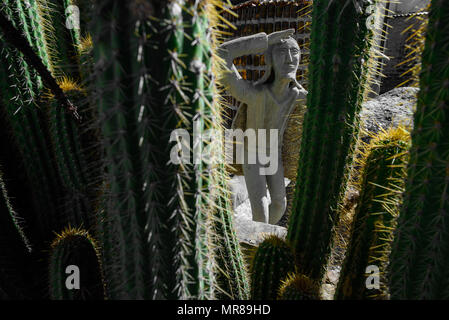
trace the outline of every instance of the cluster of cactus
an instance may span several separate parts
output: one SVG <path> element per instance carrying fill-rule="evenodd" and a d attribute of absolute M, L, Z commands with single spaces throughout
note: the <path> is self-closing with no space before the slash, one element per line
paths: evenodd
<path fill-rule="evenodd" d="M 213 74 L 223 68 L 213 52 L 219 41 L 219 10 L 226 10 L 220 1 L 181 0 L 159 1 L 120 1 L 30 0 L 26 5 L 21 1 L 4 1 L 0 8 L 1 70 L 0 91 L 2 147 L 8 155 L 0 158 L 4 174 L 1 217 L 8 221 L 2 227 L 10 229 L 2 235 L 1 255 L 9 255 L 1 261 L 32 260 L 22 265 L 50 274 L 46 279 L 31 279 L 31 287 L 18 292 L 10 288 L 22 288 L 6 282 L 23 280 L 30 275 L 29 269 L 1 279 L 0 290 L 2 298 L 45 296 L 56 299 L 103 298 L 118 299 L 181 298 L 185 299 L 248 298 L 249 287 L 240 249 L 233 226 L 227 187 L 227 169 L 212 159 L 177 164 L 171 161 L 171 133 L 177 129 L 221 132 L 220 101 Z M 86 279 L 86 290 L 75 293 L 64 290 L 65 264 L 79 265 L 81 277 L 91 271 L 97 276 Z M 208 148 L 213 156 L 220 156 L 222 138 L 207 141 L 201 136 L 202 141 L 193 143 L 194 158 Z M 14 239 L 18 241 L 17 257 L 3 246 Z M 80 29 L 72 19 L 72 7 L 79 9 Z M 21 229 L 16 225 L 17 215 L 26 222 Z M 14 268 L 2 263 L 1 269 L 12 273 Z M 33 254 L 28 251 L 28 242 L 33 248 Z M 53 239 L 54 231 L 60 235 Z M 49 251 L 50 259 L 44 258 Z"/>
<path fill-rule="evenodd" d="M 361 172 L 356 183 L 360 193 L 353 218 L 352 233 L 340 275 L 336 292 L 335 299 L 365 299 L 372 298 L 383 299 L 387 297 L 386 269 L 394 230 L 399 212 L 406 174 L 405 170 L 408 159 L 408 152 L 410 141 L 410 136 L 406 128 L 401 127 L 382 131 L 373 137 L 369 143 L 360 148 L 362 152 L 361 157 L 356 160 L 360 165 Z M 369 266 L 375 266 L 379 273 L 374 275 L 379 280 L 377 288 L 366 287 L 366 271 Z"/>

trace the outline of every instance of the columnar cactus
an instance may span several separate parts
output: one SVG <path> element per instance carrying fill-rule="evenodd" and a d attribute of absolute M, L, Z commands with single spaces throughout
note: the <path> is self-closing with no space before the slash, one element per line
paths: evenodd
<path fill-rule="evenodd" d="M 58 234 L 51 245 L 51 249 L 49 261 L 49 295 L 52 300 L 100 300 L 104 299 L 104 290 L 102 269 L 97 244 L 87 231 L 80 229 L 75 229 L 69 228 Z"/>
<path fill-rule="evenodd" d="M 30 243 L 18 222 L 20 218 L 12 206 L 3 179 L 3 175 L 0 170 L 0 300 L 19 299 L 28 299 L 33 297 L 30 284 L 30 280 L 27 268 L 30 266 L 30 253 L 32 249 Z M 27 277 L 22 276 L 27 273 Z"/>
<path fill-rule="evenodd" d="M 404 185 L 410 140 L 409 134 L 403 127 L 383 131 L 372 139 L 369 144 L 364 146 L 362 156 L 357 160 L 362 169 L 357 186 L 361 193 L 354 214 L 351 238 L 341 272 L 335 298 L 340 299 L 385 299 L 388 294 L 386 276 L 386 269 L 395 227 L 400 207 Z M 367 288 L 366 283 L 366 270 L 369 265 L 376 266 L 380 273 L 373 276 L 379 277 L 379 288 Z"/>
<path fill-rule="evenodd" d="M 279 237 L 274 235 L 270 235 L 256 248 L 251 263 L 251 268 L 250 272 L 251 276 L 251 298 L 255 300 L 262 300 L 266 299 L 273 300 L 277 298 L 279 289 L 281 284 L 281 280 L 285 279 L 290 272 L 295 272 L 295 262 L 294 253 L 289 244 Z"/>
<path fill-rule="evenodd" d="M 288 238 L 297 253 L 299 266 L 303 273 L 317 279 L 322 276 L 325 262 L 330 251 L 331 231 L 337 218 L 335 211 L 346 180 L 345 167 L 350 163 L 352 156 L 351 152 L 357 131 L 357 116 L 366 93 L 367 81 L 367 66 L 370 61 L 370 48 L 374 32 L 368 29 L 366 8 L 373 1 L 339 1 L 314 1 L 312 13 L 311 50 L 309 69 L 309 90 L 307 102 L 308 110 L 305 115 L 295 196 L 288 227 Z"/>
<path fill-rule="evenodd" d="M 223 8 L 220 1 L 129 1 L 109 0 L 90 4 L 81 0 L 29 0 L 30 7 L 13 1 L 4 1 L 0 8 L 1 65 L 0 72 L 9 76 L 0 78 L 1 123 L 7 126 L 0 131 L 11 135 L 11 140 L 1 136 L 14 160 L 4 158 L 8 179 L 12 178 L 12 197 L 26 213 L 24 217 L 32 230 L 31 243 L 37 243 L 37 257 L 40 262 L 54 231 L 59 233 L 68 225 L 85 228 L 98 240 L 107 297 L 114 299 L 182 298 L 187 299 L 248 298 L 248 282 L 239 246 L 233 226 L 228 193 L 226 168 L 219 158 L 223 152 L 222 137 L 206 142 L 207 129 L 222 133 L 221 102 L 213 75 L 223 67 L 213 53 L 219 42 L 217 8 Z M 50 278 L 52 298 L 76 298 L 64 289 L 60 271 L 65 267 L 65 242 L 56 241 L 52 251 Z M 194 158 L 188 163 L 177 163 L 170 138 L 175 129 L 194 130 L 204 136 L 193 143 Z M 70 4 L 80 5 L 82 27 L 89 33 L 66 27 Z M 205 149 L 212 150 L 210 162 L 200 156 Z M 20 194 L 20 184 L 30 190 Z M 75 253 L 78 249 L 70 247 L 69 251 Z"/>
<path fill-rule="evenodd" d="M 320 288 L 319 283 L 313 280 L 306 276 L 299 273 L 290 273 L 286 279 L 282 281 L 279 291 L 278 300 L 321 300 L 320 292 Z"/>
<path fill-rule="evenodd" d="M 391 254 L 389 271 L 391 299 L 449 299 L 448 261 L 449 253 L 449 223 L 448 214 L 449 206 L 448 195 L 449 173 L 448 151 L 449 131 L 448 95 L 449 81 L 448 47 L 449 35 L 449 8 L 446 2 L 441 0 L 432 0 L 431 5 L 425 47 L 422 58 L 422 70 L 420 78 L 420 91 L 418 97 L 417 109 L 414 116 L 414 129 L 412 133 L 412 147 L 410 153 L 410 160 L 407 170 L 407 179 L 403 202 Z"/>

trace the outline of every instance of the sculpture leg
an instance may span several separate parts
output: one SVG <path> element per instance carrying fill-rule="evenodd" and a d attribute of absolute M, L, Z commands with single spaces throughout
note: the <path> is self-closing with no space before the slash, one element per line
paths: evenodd
<path fill-rule="evenodd" d="M 278 168 L 277 172 L 273 175 L 267 175 L 266 177 L 268 188 L 271 198 L 271 203 L 269 207 L 269 223 L 274 225 L 279 222 L 283 215 L 284 215 L 287 203 L 285 185 L 284 174 L 284 170 L 281 156 L 278 161 Z"/>
<path fill-rule="evenodd" d="M 260 165 L 258 164 L 243 164 L 243 170 L 246 184 L 251 205 L 253 221 L 268 223 L 269 203 L 268 203 L 266 183 L 266 176 L 260 175 L 259 171 Z"/>

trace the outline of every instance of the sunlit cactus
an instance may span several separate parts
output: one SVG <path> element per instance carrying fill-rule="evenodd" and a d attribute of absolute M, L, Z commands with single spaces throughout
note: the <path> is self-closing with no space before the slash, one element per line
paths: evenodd
<path fill-rule="evenodd" d="M 330 252 L 331 233 L 337 218 L 335 211 L 340 197 L 344 190 L 347 172 L 351 159 L 358 127 L 358 114 L 363 100 L 367 93 L 371 47 L 374 32 L 368 28 L 367 19 L 369 15 L 366 8 L 377 1 L 314 1 L 312 12 L 312 23 L 309 74 L 309 89 L 307 101 L 308 111 L 305 115 L 295 195 L 288 227 L 288 239 L 295 249 L 301 272 L 318 280 L 324 273 L 325 263 Z"/>
<path fill-rule="evenodd" d="M 410 146 L 410 135 L 404 128 L 400 127 L 395 129 L 389 129 L 373 136 L 369 144 L 363 146 L 363 154 L 356 160 L 362 169 L 357 185 L 360 192 L 353 219 L 352 232 L 336 291 L 335 299 L 386 299 L 388 295 L 388 286 L 386 278 L 386 273 L 393 235 L 400 208 L 406 175 L 406 167 L 408 159 L 408 150 Z M 374 266 L 378 272 L 374 275 L 378 280 L 379 288 L 366 287 L 367 277 L 374 274 L 367 272 L 370 266 Z"/>

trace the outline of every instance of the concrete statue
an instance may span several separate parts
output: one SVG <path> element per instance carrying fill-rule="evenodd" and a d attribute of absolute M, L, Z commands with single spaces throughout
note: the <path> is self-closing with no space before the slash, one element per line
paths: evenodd
<path fill-rule="evenodd" d="M 300 48 L 297 43 L 291 36 L 294 32 L 294 28 L 282 31 L 275 32 L 268 35 L 262 32 L 254 35 L 242 37 L 223 43 L 220 47 L 219 53 L 226 63 L 228 70 L 223 76 L 222 82 L 231 95 L 246 105 L 246 129 L 254 129 L 258 138 L 255 146 L 244 145 L 245 160 L 242 165 L 253 217 L 253 221 L 275 224 L 279 221 L 285 212 L 287 202 L 284 178 L 284 169 L 282 159 L 282 140 L 289 116 L 299 100 L 305 101 L 307 92 L 296 80 L 296 74 L 301 56 Z M 241 78 L 233 62 L 235 58 L 239 56 L 264 53 L 267 70 L 262 78 L 254 83 Z M 266 154 L 277 153 L 277 164 L 275 172 L 264 172 L 267 166 L 258 156 L 254 164 L 246 159 L 261 148 L 266 148 Z M 273 129 L 277 134 L 277 148 L 269 149 L 272 145 L 269 140 L 272 135 L 266 133 L 266 141 L 261 141 L 258 131 L 271 132 Z M 269 203 L 266 191 L 270 191 L 271 203 Z"/>

